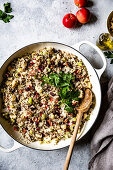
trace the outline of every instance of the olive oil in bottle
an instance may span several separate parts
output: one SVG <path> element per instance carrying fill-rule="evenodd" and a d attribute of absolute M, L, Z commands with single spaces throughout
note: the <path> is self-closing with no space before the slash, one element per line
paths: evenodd
<path fill-rule="evenodd" d="M 113 37 L 108 33 L 102 33 L 99 37 L 99 38 L 96 43 L 97 46 L 102 50 L 113 50 Z"/>

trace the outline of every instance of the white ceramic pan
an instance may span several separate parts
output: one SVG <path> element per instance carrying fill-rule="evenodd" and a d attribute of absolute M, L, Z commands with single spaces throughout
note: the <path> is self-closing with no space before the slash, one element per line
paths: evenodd
<path fill-rule="evenodd" d="M 82 59 L 87 68 L 89 75 L 91 75 L 90 79 L 93 87 L 93 89 L 92 89 L 95 95 L 96 99 L 96 105 L 91 115 L 90 120 L 88 120 L 83 129 L 81 134 L 78 137 L 78 139 L 82 138 L 89 130 L 91 128 L 95 121 L 98 115 L 101 103 L 101 89 L 99 80 L 106 67 L 106 60 L 103 54 L 98 47 L 87 41 L 83 41 L 77 44 L 72 47 L 68 46 L 64 44 L 53 42 L 44 42 L 32 44 L 25 47 L 19 50 L 9 57 L 8 59 L 3 65 L 0 70 L 0 83 L 1 83 L 3 79 L 2 76 L 9 63 L 15 58 L 17 58 L 23 55 L 28 52 L 37 51 L 42 48 L 50 46 L 55 48 L 58 49 L 63 50 L 67 52 L 75 54 L 77 56 Z M 19 133 L 14 131 L 10 124 L 0 116 L 0 123 L 6 132 L 13 138 L 14 142 L 14 144 L 12 148 L 8 149 L 4 148 L 1 146 L 0 145 L 0 150 L 4 151 L 5 152 L 9 152 L 13 151 L 18 148 L 25 146 L 30 147 L 35 149 L 48 150 L 52 150 L 62 148 L 69 145 L 71 140 L 71 139 L 64 140 L 59 142 L 57 145 L 47 144 L 39 144 L 38 142 L 34 142 L 29 144 L 26 144 L 23 140 L 19 138 L 20 134 Z M 79 52 L 79 49 L 82 44 L 87 44 L 94 48 L 99 54 L 101 56 L 103 63 L 103 67 L 100 69 L 94 69 L 87 59 Z M 0 102 L 1 104 L 1 99 L 0 98 Z M 2 106 L 0 104 L 0 106 L 1 108 Z"/>

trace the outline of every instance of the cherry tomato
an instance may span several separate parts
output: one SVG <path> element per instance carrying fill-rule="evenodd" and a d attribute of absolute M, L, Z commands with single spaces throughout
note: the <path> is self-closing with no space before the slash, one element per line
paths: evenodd
<path fill-rule="evenodd" d="M 48 122 L 51 127 L 52 125 L 52 123 L 50 119 L 46 121 Z"/>
<path fill-rule="evenodd" d="M 83 7 L 85 7 L 87 4 L 87 0 L 74 0 L 75 5 L 80 8 Z"/>
<path fill-rule="evenodd" d="M 84 8 L 80 9 L 76 14 L 76 16 L 79 22 L 83 24 L 87 23 L 90 19 L 91 15 L 90 11 L 88 9 Z"/>
<path fill-rule="evenodd" d="M 18 131 L 18 127 L 14 127 L 14 130 L 17 131 Z"/>
<path fill-rule="evenodd" d="M 47 110 L 48 106 L 48 105 L 46 105 L 45 107 Z"/>
<path fill-rule="evenodd" d="M 69 13 L 65 15 L 62 22 L 63 22 L 63 25 L 68 28 L 70 28 L 74 27 L 77 23 L 77 19 L 75 15 L 71 13 Z"/>
<path fill-rule="evenodd" d="M 42 116 L 42 113 L 39 113 L 40 116 Z"/>
<path fill-rule="evenodd" d="M 53 98 L 50 98 L 50 101 L 53 101 Z"/>

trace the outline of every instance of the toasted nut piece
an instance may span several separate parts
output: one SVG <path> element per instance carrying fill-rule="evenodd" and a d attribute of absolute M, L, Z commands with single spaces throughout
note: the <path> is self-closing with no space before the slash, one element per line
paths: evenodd
<path fill-rule="evenodd" d="M 54 114 L 52 112 L 49 116 L 49 118 L 54 119 Z"/>
<path fill-rule="evenodd" d="M 42 93 L 42 89 L 43 90 L 41 86 L 36 86 L 35 88 L 36 90 L 39 94 Z"/>
<path fill-rule="evenodd" d="M 16 79 L 15 78 L 12 82 L 12 88 L 15 88 L 18 83 L 18 80 Z"/>
<path fill-rule="evenodd" d="M 15 101 L 16 98 L 14 94 L 13 94 L 11 98 L 11 101 Z"/>
<path fill-rule="evenodd" d="M 64 124 L 62 125 L 61 126 L 62 129 L 66 129 L 66 125 Z"/>
<path fill-rule="evenodd" d="M 17 70 L 19 73 L 22 72 L 22 68 L 18 68 Z"/>
<path fill-rule="evenodd" d="M 87 88 L 91 88 L 92 86 L 90 82 L 87 83 Z"/>

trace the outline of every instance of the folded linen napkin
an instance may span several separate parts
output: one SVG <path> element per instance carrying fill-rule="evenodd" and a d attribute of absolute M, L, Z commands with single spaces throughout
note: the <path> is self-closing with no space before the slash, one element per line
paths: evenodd
<path fill-rule="evenodd" d="M 89 163 L 89 169 L 92 170 L 113 170 L 113 77 L 112 77 L 108 85 L 108 88 L 107 95 L 105 96 L 101 106 L 102 109 L 100 110 L 101 118 L 97 120 L 103 121 L 102 122 L 101 124 L 99 122 L 96 124 L 100 124 L 100 126 L 99 127 L 94 134 L 94 135 L 91 142 L 91 150 L 92 158 Z M 106 112 L 106 108 L 108 109 Z M 103 120 L 102 119 L 103 116 Z"/>

